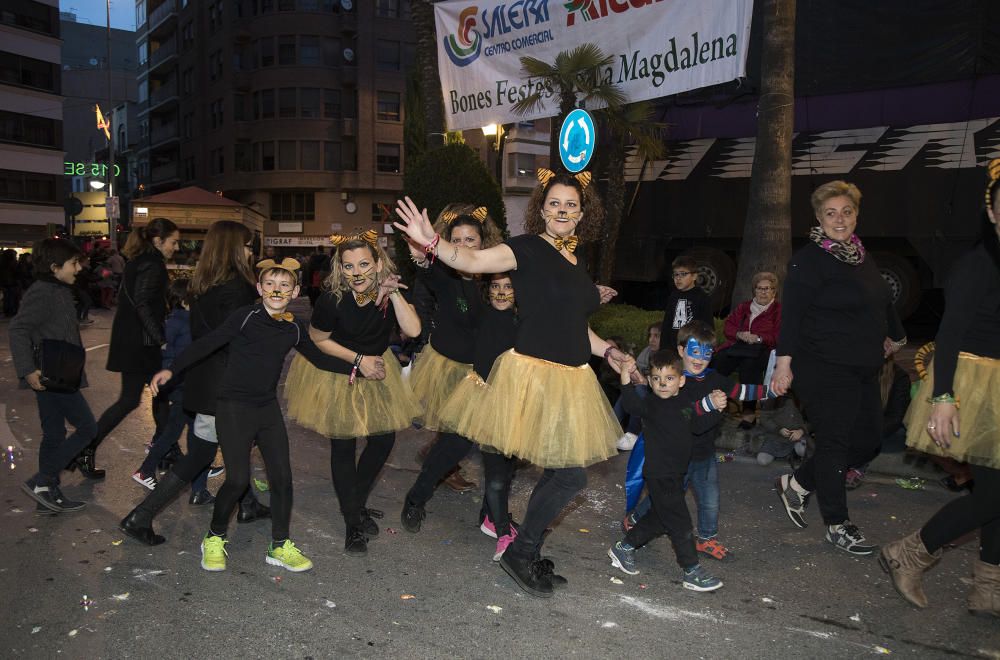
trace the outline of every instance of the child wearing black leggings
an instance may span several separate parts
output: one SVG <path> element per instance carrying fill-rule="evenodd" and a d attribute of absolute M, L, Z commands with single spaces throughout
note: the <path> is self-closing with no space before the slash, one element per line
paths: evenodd
<path fill-rule="evenodd" d="M 176 373 L 181 372 L 225 346 L 229 345 L 229 357 L 217 400 L 216 421 L 219 441 L 227 467 L 225 483 L 218 492 L 210 529 L 201 543 L 202 568 L 208 571 L 225 571 L 228 522 L 249 483 L 250 452 L 254 444 L 259 447 L 267 470 L 271 491 L 272 541 L 265 558 L 267 563 L 295 572 L 308 571 L 313 565 L 289 538 L 289 525 L 292 503 L 292 486 L 287 434 L 276 396 L 276 389 L 287 352 L 306 339 L 307 329 L 285 309 L 299 291 L 296 272 L 300 265 L 293 259 L 285 259 L 279 264 L 269 260 L 259 263 L 260 273 L 257 287 L 262 299 L 261 303 L 242 308 L 233 313 L 223 325 L 195 342 L 174 361 L 172 370 L 164 370 L 154 376 L 150 386 L 154 393 Z"/>

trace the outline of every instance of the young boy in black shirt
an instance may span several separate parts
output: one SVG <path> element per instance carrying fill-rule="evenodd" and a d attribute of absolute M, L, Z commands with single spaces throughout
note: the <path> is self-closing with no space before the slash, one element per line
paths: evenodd
<path fill-rule="evenodd" d="M 713 321 L 710 299 L 703 289 L 697 286 L 698 263 L 693 257 L 679 256 L 672 263 L 672 278 L 675 289 L 668 298 L 665 308 L 665 313 L 661 328 L 661 337 L 660 346 L 668 350 L 677 343 L 678 330 L 693 321 L 702 321 L 711 326 Z"/>
<path fill-rule="evenodd" d="M 648 381 L 653 396 L 640 397 L 631 383 L 629 374 L 634 363 L 630 359 L 623 364 L 621 380 L 623 403 L 629 413 L 641 417 L 646 438 L 643 472 L 652 507 L 624 536 L 607 551 L 613 566 L 630 575 L 638 574 L 634 557 L 635 549 L 666 533 L 670 538 L 683 574 L 683 588 L 698 591 L 714 591 L 722 586 L 722 582 L 699 565 L 690 515 L 685 500 L 684 478 L 690 461 L 693 445 L 691 421 L 697 407 L 703 412 L 726 405 L 723 392 L 714 392 L 704 401 L 697 401 L 687 392 L 680 392 L 685 384 L 682 360 L 670 351 L 659 351 L 651 358 L 651 369 Z"/>
<path fill-rule="evenodd" d="M 308 340 L 308 329 L 285 308 L 299 293 L 297 260 L 286 258 L 279 265 L 272 260 L 261 261 L 257 288 L 262 298 L 261 303 L 241 308 L 232 314 L 223 325 L 191 344 L 173 363 L 171 370 L 163 370 L 153 377 L 150 386 L 153 394 L 176 373 L 181 372 L 225 346 L 229 345 L 229 356 L 218 396 L 216 418 L 219 441 L 226 464 L 226 480 L 217 495 L 211 526 L 201 544 L 202 568 L 208 571 L 221 571 L 226 569 L 226 533 L 229 520 L 248 484 L 250 452 L 254 444 L 259 447 L 267 469 L 271 494 L 272 542 L 265 557 L 266 563 L 297 572 L 310 570 L 313 565 L 287 536 L 293 498 L 287 433 L 276 395 L 276 390 L 286 354 L 294 347 Z"/>

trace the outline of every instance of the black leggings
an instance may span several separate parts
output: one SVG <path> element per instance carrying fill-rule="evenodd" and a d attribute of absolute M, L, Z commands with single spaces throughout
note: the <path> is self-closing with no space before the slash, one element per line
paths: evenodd
<path fill-rule="evenodd" d="M 518 537 L 507 551 L 518 557 L 528 559 L 535 557 L 539 554 L 545 530 L 558 516 L 565 507 L 586 484 L 587 480 L 586 471 L 582 468 L 545 469 L 530 497 L 523 522 L 519 528 Z"/>
<path fill-rule="evenodd" d="M 212 464 L 220 445 L 200 438 L 194 434 L 193 422 L 188 426 L 187 443 L 187 451 L 174 465 L 172 470 L 175 474 L 186 482 L 193 482 L 198 475 Z"/>
<path fill-rule="evenodd" d="M 407 495 L 407 500 L 414 505 L 422 506 L 431 499 L 437 484 L 466 456 L 472 446 L 472 442 L 458 434 L 441 432 L 423 462 L 421 471 L 416 481 Z"/>
<path fill-rule="evenodd" d="M 678 563 L 682 569 L 687 570 L 696 566 L 698 562 L 691 517 L 685 499 L 684 480 L 682 474 L 671 477 L 646 477 L 646 486 L 652 507 L 632 528 L 625 536 L 625 540 L 636 548 L 641 547 L 663 534 L 669 535 Z"/>
<path fill-rule="evenodd" d="M 153 373 L 139 372 L 121 372 L 121 387 L 118 399 L 102 413 L 97 422 L 98 431 L 97 435 L 90 445 L 90 449 L 95 450 L 107 435 L 112 431 L 133 411 L 139 407 L 145 385 L 152 377 Z"/>
<path fill-rule="evenodd" d="M 498 537 L 510 533 L 510 517 L 508 505 L 511 486 L 515 471 L 516 459 L 486 450 L 481 451 L 484 468 L 484 499 L 485 509 L 494 524 Z"/>
<path fill-rule="evenodd" d="M 359 528 L 362 521 L 362 512 L 378 475 L 392 451 L 395 440 L 395 432 L 367 437 L 367 444 L 359 459 L 356 458 L 357 440 L 331 439 L 331 470 L 333 485 L 339 501 L 341 510 L 348 530 Z"/>
<path fill-rule="evenodd" d="M 971 469 L 975 484 L 975 490 L 971 493 L 953 500 L 940 509 L 920 530 L 920 535 L 928 552 L 933 553 L 945 545 L 977 529 L 981 530 L 980 558 L 983 562 L 994 565 L 1000 565 L 1000 470 L 972 465 Z"/>
<path fill-rule="evenodd" d="M 229 521 L 239 501 L 249 487 L 251 450 L 255 442 L 261 452 L 267 472 L 271 496 L 272 537 L 276 542 L 288 539 L 292 499 L 292 482 L 287 434 L 281 410 L 276 400 L 260 406 L 229 400 L 218 400 L 217 405 L 216 426 L 226 466 L 226 480 L 217 495 L 210 530 L 217 535 L 225 535 Z"/>

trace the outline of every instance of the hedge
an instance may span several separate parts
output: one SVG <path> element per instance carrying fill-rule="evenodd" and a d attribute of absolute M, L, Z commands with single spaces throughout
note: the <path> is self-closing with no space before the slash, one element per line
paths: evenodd
<path fill-rule="evenodd" d="M 664 311 L 651 311 L 625 304 L 616 304 L 610 303 L 601 306 L 599 310 L 590 317 L 591 328 L 602 338 L 617 336 L 623 337 L 628 347 L 637 354 L 647 345 L 647 329 L 650 324 L 663 322 Z M 719 344 L 724 340 L 724 319 L 715 318 L 714 323 Z"/>

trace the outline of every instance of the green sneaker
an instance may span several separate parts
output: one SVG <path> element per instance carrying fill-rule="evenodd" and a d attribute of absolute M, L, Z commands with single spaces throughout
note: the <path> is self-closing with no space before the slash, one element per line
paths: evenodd
<path fill-rule="evenodd" d="M 307 571 L 313 568 L 313 562 L 302 554 L 291 540 L 287 540 L 280 546 L 274 547 L 272 542 L 266 555 L 266 563 L 270 565 L 282 567 L 291 572 L 302 572 Z"/>
<path fill-rule="evenodd" d="M 225 546 L 228 542 L 224 537 L 208 534 L 204 537 L 201 547 L 202 558 L 201 565 L 204 570 L 216 572 L 225 570 L 227 553 Z"/>

